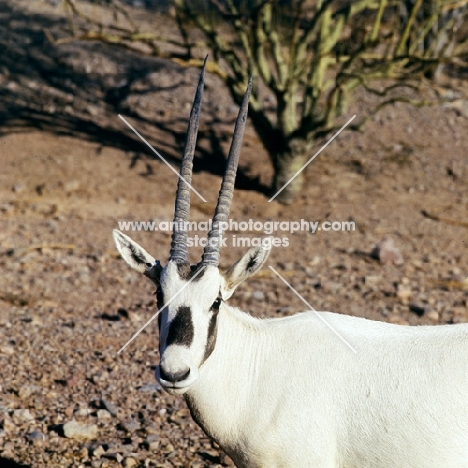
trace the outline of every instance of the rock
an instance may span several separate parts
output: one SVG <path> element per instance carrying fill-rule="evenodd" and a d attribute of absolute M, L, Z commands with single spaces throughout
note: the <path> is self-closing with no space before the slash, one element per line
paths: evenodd
<path fill-rule="evenodd" d="M 17 422 L 21 423 L 22 422 L 29 422 L 34 420 L 34 416 L 30 413 L 29 409 L 18 409 L 13 412 L 13 419 Z"/>
<path fill-rule="evenodd" d="M 89 456 L 88 450 L 86 447 L 82 447 L 80 451 L 78 453 L 78 458 L 82 461 L 87 461 L 88 459 L 88 454 Z"/>
<path fill-rule="evenodd" d="M 138 391 L 145 393 L 153 393 L 160 392 L 162 391 L 162 387 L 156 382 L 152 382 L 145 384 L 137 389 L 139 390 Z"/>
<path fill-rule="evenodd" d="M 403 257 L 399 249 L 395 247 L 393 239 L 388 237 L 383 239 L 380 243 L 375 246 L 371 253 L 371 256 L 379 260 L 381 264 L 392 263 L 396 265 L 400 265 L 404 263 Z"/>
<path fill-rule="evenodd" d="M 327 280 L 322 280 L 321 283 L 321 287 L 327 292 L 329 292 L 333 294 L 337 294 L 342 288 L 342 284 L 333 281 Z"/>
<path fill-rule="evenodd" d="M 366 286 L 368 286 L 372 288 L 376 287 L 380 281 L 380 276 L 371 275 L 369 276 L 365 276 L 364 281 Z"/>
<path fill-rule="evenodd" d="M 112 416 L 110 412 L 105 409 L 101 409 L 97 411 L 97 418 L 101 420 L 104 419 L 110 419 Z"/>
<path fill-rule="evenodd" d="M 7 453 L 9 454 L 13 454 L 15 449 L 15 446 L 13 442 L 9 441 L 4 444 L 2 448 L 3 450 L 3 454 Z"/>
<path fill-rule="evenodd" d="M 426 306 L 416 303 L 411 303 L 409 306 L 409 310 L 419 316 L 423 316 L 427 310 Z"/>
<path fill-rule="evenodd" d="M 113 417 L 117 416 L 119 408 L 113 403 L 109 400 L 104 398 L 100 400 L 102 405 Z"/>
<path fill-rule="evenodd" d="M 399 284 L 397 288 L 396 296 L 398 297 L 403 304 L 407 304 L 412 294 L 412 291 L 410 287 L 402 284 Z"/>
<path fill-rule="evenodd" d="M 94 458 L 101 458 L 101 456 L 105 454 L 105 451 L 101 444 L 92 450 L 92 454 Z"/>
<path fill-rule="evenodd" d="M 77 180 L 71 180 L 66 182 L 65 182 L 63 187 L 66 192 L 72 192 L 78 190 L 80 186 L 80 182 Z"/>
<path fill-rule="evenodd" d="M 16 430 L 16 425 L 8 415 L 5 415 L 3 419 L 3 423 L 2 423 L 4 431 L 9 434 L 14 433 Z"/>
<path fill-rule="evenodd" d="M 7 345 L 2 345 L 4 346 L 0 346 L 0 352 L 1 354 L 10 355 L 10 356 L 14 354 L 15 353 L 15 349 L 11 346 Z"/>
<path fill-rule="evenodd" d="M 156 424 L 152 422 L 151 422 L 147 424 L 146 423 L 145 428 L 146 434 L 154 434 L 159 435 L 161 432 L 161 428 L 159 424 Z"/>
<path fill-rule="evenodd" d="M 116 461 L 117 463 L 121 463 L 123 459 L 123 457 L 121 454 L 117 453 L 107 453 L 103 456 L 106 458 L 110 460 Z"/>
<path fill-rule="evenodd" d="M 27 399 L 32 395 L 41 393 L 41 387 L 40 387 L 36 385 L 24 385 L 22 386 L 21 386 L 18 392 L 19 397 L 22 399 Z"/>
<path fill-rule="evenodd" d="M 124 459 L 123 464 L 124 468 L 132 468 L 136 467 L 138 463 L 137 462 L 134 458 L 130 457 L 128 457 Z"/>
<path fill-rule="evenodd" d="M 151 434 L 146 437 L 145 444 L 147 450 L 152 451 L 156 451 L 159 449 L 160 445 L 160 436 L 156 434 Z"/>
<path fill-rule="evenodd" d="M 97 106 L 90 104 L 88 104 L 86 108 L 86 111 L 92 116 L 97 116 L 100 112 L 100 108 Z"/>
<path fill-rule="evenodd" d="M 438 322 L 439 320 L 439 313 L 437 311 L 433 310 L 429 310 L 429 311 L 426 316 L 431 320 Z"/>
<path fill-rule="evenodd" d="M 35 445 L 40 445 L 46 438 L 44 434 L 39 430 L 35 430 L 30 433 L 26 437 L 28 441 L 29 441 Z"/>
<path fill-rule="evenodd" d="M 17 183 L 15 183 L 12 188 L 13 192 L 18 193 L 24 192 L 24 191 L 26 188 L 25 184 L 21 182 Z"/>
<path fill-rule="evenodd" d="M 465 307 L 461 306 L 457 306 L 453 308 L 454 317 L 458 317 L 463 319 L 466 317 L 466 313 L 467 311 Z"/>
<path fill-rule="evenodd" d="M 96 424 L 86 424 L 80 423 L 75 420 L 71 420 L 63 425 L 63 432 L 66 438 L 77 439 L 93 439 L 97 438 L 98 434 L 98 428 Z"/>
<path fill-rule="evenodd" d="M 140 426 L 139 422 L 134 419 L 130 419 L 121 423 L 121 425 L 125 431 L 129 432 L 130 433 L 135 431 L 139 429 L 141 427 Z"/>
<path fill-rule="evenodd" d="M 94 410 L 89 408 L 80 408 L 74 412 L 75 416 L 80 417 L 86 417 L 90 415 L 94 412 Z"/>
<path fill-rule="evenodd" d="M 259 291 L 254 291 L 252 294 L 253 299 L 260 301 L 263 301 L 264 299 L 264 295 L 263 291 L 257 290 Z"/>

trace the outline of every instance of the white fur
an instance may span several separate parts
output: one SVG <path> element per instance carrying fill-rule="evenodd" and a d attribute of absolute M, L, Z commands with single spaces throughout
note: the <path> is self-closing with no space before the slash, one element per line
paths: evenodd
<path fill-rule="evenodd" d="M 222 302 L 218 315 L 216 347 L 210 357 L 201 365 L 211 307 L 220 290 L 226 300 L 239 284 L 263 265 L 269 252 L 264 249 L 251 249 L 224 275 L 210 265 L 199 281 L 190 283 L 178 277 L 177 270 L 171 261 L 153 278 L 149 268 L 154 259 L 129 238 L 120 234 L 114 234 L 118 248 L 131 266 L 162 285 L 166 301 L 185 287 L 165 310 L 161 330 L 161 360 L 172 372 L 190 368 L 190 377 L 174 386 L 159 379 L 168 392 L 183 394 L 195 420 L 232 458 L 238 467 L 261 468 L 468 468 L 468 324 L 427 327 L 400 326 L 322 311 L 322 317 L 357 350 L 355 354 L 313 313 L 309 312 L 282 319 L 258 320 Z M 194 341 L 190 348 L 177 345 L 165 346 L 165 334 L 176 310 L 183 305 L 191 305 L 194 324 Z M 130 242 L 146 261 L 139 264 L 128 256 Z"/>
<path fill-rule="evenodd" d="M 468 326 L 407 327 L 371 321 L 339 314 L 322 313 L 323 317 L 358 350 L 356 355 L 342 342 L 311 312 L 283 319 L 256 320 L 237 310 L 225 306 L 220 313 L 217 345 L 212 356 L 201 369 L 199 380 L 185 393 L 188 404 L 198 410 L 197 422 L 233 459 L 238 467 L 299 468 L 468 468 Z"/>

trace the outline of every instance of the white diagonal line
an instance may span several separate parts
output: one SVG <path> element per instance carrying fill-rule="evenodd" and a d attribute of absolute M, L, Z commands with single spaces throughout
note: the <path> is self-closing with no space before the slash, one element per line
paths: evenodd
<path fill-rule="evenodd" d="M 317 156 L 344 130 L 349 124 L 356 116 L 355 114 L 351 119 L 349 119 L 347 123 L 345 123 L 341 129 L 318 151 L 316 152 L 314 156 L 297 171 L 294 176 L 291 177 L 275 194 L 268 202 L 270 202 L 276 198 L 286 187 L 289 183 L 297 177 L 315 158 Z"/>
<path fill-rule="evenodd" d="M 161 311 L 171 303 L 189 284 L 205 269 L 204 265 L 200 270 L 196 272 L 192 278 L 160 309 L 135 333 L 132 337 L 116 354 L 120 354 L 138 335 L 157 317 Z"/>
<path fill-rule="evenodd" d="M 336 330 L 311 306 L 298 292 L 295 288 L 284 279 L 282 275 L 281 275 L 271 266 L 268 267 L 296 294 L 297 298 L 298 297 L 309 307 L 311 311 L 313 311 L 322 322 L 331 330 L 355 353 L 357 353 L 356 349 Z"/>
<path fill-rule="evenodd" d="M 118 113 L 118 117 L 125 122 L 128 127 L 151 149 L 172 171 L 190 187 L 190 189 L 194 191 L 204 202 L 208 201 L 190 184 L 170 165 L 158 151 L 154 149 L 150 143 L 127 121 L 124 117 L 119 114 Z"/>

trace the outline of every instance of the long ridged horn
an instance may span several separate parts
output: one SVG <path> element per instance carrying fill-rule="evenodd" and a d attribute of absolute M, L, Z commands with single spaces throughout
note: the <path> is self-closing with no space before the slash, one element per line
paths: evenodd
<path fill-rule="evenodd" d="M 180 171 L 180 175 L 177 188 L 175 204 L 174 221 L 170 254 L 170 260 L 177 262 L 186 262 L 188 257 L 186 221 L 188 221 L 190 206 L 190 186 L 192 178 L 193 161 L 198 131 L 200 111 L 202 100 L 204 85 L 205 69 L 208 56 L 206 56 L 204 62 L 200 75 L 198 84 L 191 111 Z"/>
<path fill-rule="evenodd" d="M 252 87 L 252 74 L 249 79 L 248 86 L 242 102 L 236 122 L 234 133 L 220 190 L 211 229 L 208 235 L 207 241 L 202 258 L 202 265 L 212 265 L 217 267 L 219 265 L 221 233 L 219 227 L 221 222 L 227 222 L 232 199 L 234 191 L 234 187 L 239 158 L 248 112 L 248 104 Z"/>

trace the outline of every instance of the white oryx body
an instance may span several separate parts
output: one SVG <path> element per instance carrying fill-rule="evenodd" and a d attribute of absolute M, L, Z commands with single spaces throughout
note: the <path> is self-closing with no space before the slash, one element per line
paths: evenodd
<path fill-rule="evenodd" d="M 164 267 L 145 250 L 120 231 L 114 231 L 114 238 L 121 255 L 130 266 L 149 277 L 157 286 L 161 357 L 155 376 L 169 393 L 183 394 L 195 420 L 233 459 L 238 467 L 260 468 L 468 468 L 468 324 L 431 327 L 406 327 L 324 312 L 321 317 L 354 348 L 354 352 L 314 313 L 310 312 L 283 319 L 259 320 L 225 304 L 236 287 L 263 266 L 272 246 L 267 238 L 263 247 L 252 248 L 223 275 L 219 270 L 219 225 L 227 220 L 250 91 L 250 84 L 241 107 L 213 222 L 201 263 L 191 266 L 187 260 L 187 232 L 174 229 L 169 261 Z M 202 72 L 192 111 L 177 193 L 174 222 L 187 222 L 190 201 L 187 183 L 191 182 L 191 172 L 204 72 Z"/>
<path fill-rule="evenodd" d="M 371 321 L 339 314 L 322 313 L 324 318 L 356 348 L 355 354 L 342 342 L 311 311 L 284 319 L 262 320 L 254 319 L 238 310 L 222 306 L 219 313 L 217 343 L 212 355 L 200 370 L 200 378 L 184 395 L 199 424 L 233 459 L 238 467 L 295 468 L 468 468 L 468 326 L 408 327 Z"/>

